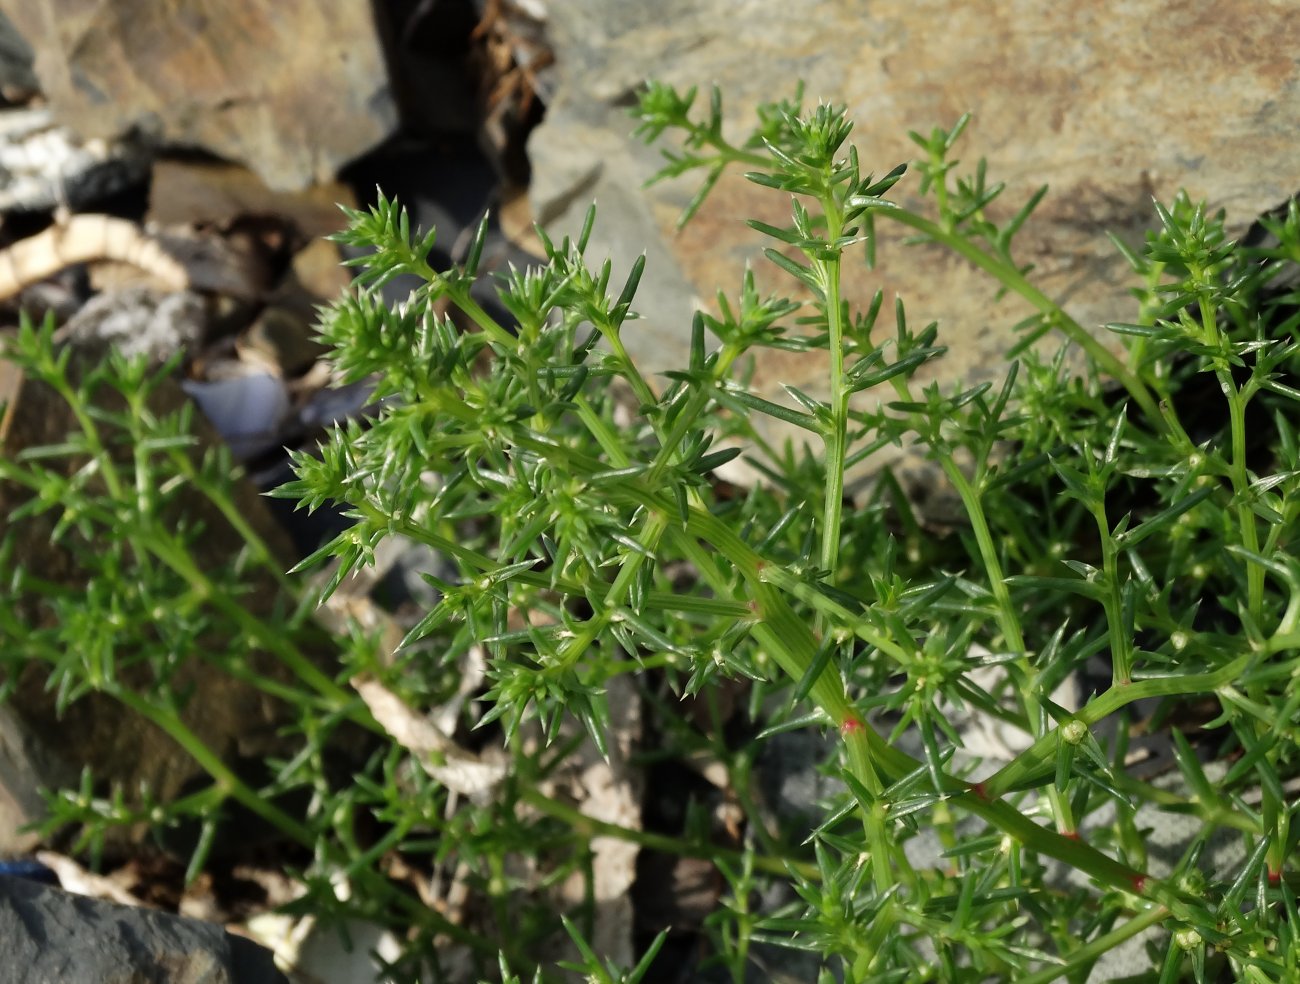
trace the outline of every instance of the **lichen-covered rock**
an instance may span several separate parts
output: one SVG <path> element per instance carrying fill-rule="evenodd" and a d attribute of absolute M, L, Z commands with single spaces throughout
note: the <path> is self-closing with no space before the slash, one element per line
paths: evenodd
<path fill-rule="evenodd" d="M 644 249 L 649 259 L 637 306 L 646 320 L 627 327 L 627 346 L 655 370 L 686 364 L 692 306 L 709 302 L 718 287 L 736 290 L 744 263 L 752 261 L 769 288 L 792 291 L 792 282 L 761 259 L 761 238 L 742 223 L 750 216 L 786 224 L 789 201 L 729 173 L 692 224 L 676 236 L 672 226 L 699 178 L 639 187 L 662 163 L 658 150 L 635 143 L 627 110 L 644 79 L 657 78 L 682 87 L 720 85 L 732 135 L 747 133 L 756 104 L 792 96 L 798 80 L 806 80 L 806 105 L 822 100 L 848 106 L 865 168 L 879 174 L 918 155 L 906 132 L 951 125 L 967 110 L 975 117 L 958 149 L 963 173 L 987 156 L 989 176 L 1011 188 L 992 215 L 1010 216 L 1041 183 L 1052 190 L 1018 240 L 1020 261 L 1035 263 L 1038 283 L 1086 327 L 1132 318 L 1127 268 L 1105 236 L 1107 229 L 1136 244 L 1154 223 L 1151 197 L 1168 202 L 1179 188 L 1228 211 L 1238 230 L 1300 188 L 1300 158 L 1294 153 L 1300 105 L 1291 95 L 1300 80 L 1300 20 L 1282 6 L 1260 7 L 1247 16 L 1236 8 L 1123 2 L 1053 5 L 1017 0 L 995 5 L 929 0 L 859 0 L 793 6 L 781 0 L 667 0 L 652 5 L 610 0 L 568 0 L 548 7 L 560 84 L 545 121 L 530 141 L 533 210 L 556 236 L 576 232 L 593 198 L 601 208 L 591 251 L 613 255 L 616 270 L 625 270 Z M 940 248 L 904 248 L 905 229 L 880 220 L 879 270 L 852 269 L 847 288 L 861 300 L 879 287 L 902 296 L 914 324 L 937 319 L 950 354 L 936 370 L 944 381 L 1001 377 L 1013 325 L 1031 312 L 1015 298 L 995 303 L 996 284 Z M 776 400 L 779 382 L 815 390 L 825 371 L 822 359 L 768 351 L 754 381 Z M 918 182 L 910 175 L 892 193 L 903 202 L 916 203 Z"/>

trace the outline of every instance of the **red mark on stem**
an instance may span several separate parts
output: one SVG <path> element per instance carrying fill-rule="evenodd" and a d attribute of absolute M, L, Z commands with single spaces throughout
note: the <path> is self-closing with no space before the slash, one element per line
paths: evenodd
<path fill-rule="evenodd" d="M 1144 891 L 1147 880 L 1147 875 L 1139 873 L 1132 878 L 1133 891 L 1137 894 L 1141 895 Z"/>
<path fill-rule="evenodd" d="M 860 733 L 864 730 L 865 726 L 859 717 L 850 715 L 841 723 L 840 728 L 841 735 L 846 739 L 851 735 Z"/>
<path fill-rule="evenodd" d="M 1067 839 L 1077 842 L 1081 840 L 1079 833 L 1075 830 L 1066 830 L 1060 832 L 1061 836 Z"/>
<path fill-rule="evenodd" d="M 983 782 L 970 783 L 969 791 L 981 800 L 988 801 L 989 797 Z"/>
<path fill-rule="evenodd" d="M 767 565 L 766 561 L 762 559 L 758 559 L 755 563 L 755 572 L 761 574 Z"/>
<path fill-rule="evenodd" d="M 1281 869 L 1274 869 L 1270 867 L 1267 874 L 1269 883 L 1275 885 L 1280 884 L 1282 877 L 1282 873 Z"/>

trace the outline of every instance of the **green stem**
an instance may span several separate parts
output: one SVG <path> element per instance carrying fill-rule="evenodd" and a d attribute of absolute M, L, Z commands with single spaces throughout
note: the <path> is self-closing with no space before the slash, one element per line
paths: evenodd
<path fill-rule="evenodd" d="M 1250 506 L 1251 493 L 1247 459 L 1247 446 L 1244 413 L 1244 403 L 1228 369 L 1224 368 L 1218 372 L 1221 387 L 1228 396 L 1232 450 L 1231 472 L 1238 526 L 1241 531 L 1243 547 L 1250 553 L 1259 554 L 1258 530 L 1255 515 Z M 1258 626 L 1262 617 L 1264 592 L 1264 569 L 1257 563 L 1246 561 L 1247 608 Z"/>
<path fill-rule="evenodd" d="M 126 503 L 127 500 L 123 483 L 114 460 L 105 447 L 100 437 L 99 430 L 87 409 L 78 392 L 70 386 L 64 377 L 51 379 L 51 384 L 70 408 L 83 432 L 93 457 L 97 462 L 110 497 L 117 502 Z"/>
<path fill-rule="evenodd" d="M 979 493 L 949 454 L 942 454 L 940 461 L 945 473 L 961 499 L 974 533 L 989 586 L 995 600 L 997 621 L 1005 642 L 1014 656 L 1018 694 L 1022 710 L 1035 738 L 1042 736 L 1046 726 L 1037 684 L 1038 677 L 1028 657 L 1018 613 L 1015 608 L 1003 571 L 998 551 L 991 532 Z M 1054 783 L 1045 790 L 1057 830 L 1064 834 L 1075 833 L 1075 823 L 1072 809 Z"/>
<path fill-rule="evenodd" d="M 653 555 L 668 524 L 664 514 L 652 512 L 648 515 L 637 540 L 646 552 L 629 551 L 614 580 L 608 588 L 602 601 L 603 608 L 584 623 L 582 629 L 573 636 L 558 653 L 554 666 L 556 670 L 569 668 L 579 660 L 607 627 L 610 621 L 617 617 L 616 610 L 631 589 L 647 554 Z"/>
<path fill-rule="evenodd" d="M 315 847 L 316 839 L 310 830 L 282 811 L 243 782 L 180 718 L 175 712 L 162 708 L 125 688 L 113 687 L 106 691 L 124 705 L 159 728 L 180 745 L 185 751 L 215 782 L 228 795 L 286 835 L 309 849 Z"/>
<path fill-rule="evenodd" d="M 273 575 L 282 590 L 292 597 L 298 597 L 299 585 L 287 575 L 266 542 L 257 532 L 222 489 L 203 479 L 190 457 L 183 452 L 177 451 L 169 455 L 173 465 L 191 486 L 199 490 L 222 514 L 244 543 L 248 545 L 257 561 Z"/>
<path fill-rule="evenodd" d="M 817 655 L 817 642 L 806 622 L 798 617 L 768 581 L 764 562 L 729 526 L 706 512 L 692 509 L 687 532 L 708 541 L 733 564 L 749 584 L 759 622 L 752 634 L 792 680 L 799 681 Z M 1140 894 L 1166 890 L 1141 872 L 1104 855 L 1084 842 L 1037 825 L 991 793 L 987 782 L 975 787 L 940 770 L 940 783 L 955 803 L 977 815 L 1032 850 L 1060 860 L 1112 887 Z M 822 709 L 847 742 L 850 773 L 874 796 L 883 791 L 882 771 L 896 780 L 921 768 L 923 764 L 890 744 L 861 719 L 848 700 L 837 668 L 828 665 L 811 687 L 810 696 L 815 705 Z M 882 848 L 889 844 L 882 824 L 875 833 Z M 872 809 L 863 818 L 869 824 L 881 822 Z"/>
<path fill-rule="evenodd" d="M 646 476 L 646 482 L 649 487 L 657 487 L 664 472 L 673 461 L 676 453 L 687 432 L 707 406 L 712 397 L 710 391 L 703 386 L 690 395 L 686 405 L 676 416 Z M 713 378 L 718 381 L 726 378 L 734 361 L 740 356 L 740 350 L 730 342 L 726 342 L 720 350 L 713 371 Z"/>
<path fill-rule="evenodd" d="M 972 529 L 995 603 L 998 626 L 1009 649 L 1024 662 L 1026 650 L 1019 618 L 1002 570 L 1000 558 L 986 516 L 980 496 L 950 455 L 944 454 L 940 458 L 941 467 L 961 499 Z M 1036 722 L 1042 714 L 1027 704 L 1025 713 L 1031 723 Z M 1023 668 L 1028 678 L 1029 672 L 1027 664 Z"/>
<path fill-rule="evenodd" d="M 742 864 L 748 853 L 755 868 L 776 875 L 787 875 L 792 872 L 810 880 L 820 880 L 820 870 L 815 863 L 801 859 L 760 855 L 723 847 L 712 843 L 694 843 L 658 833 L 628 828 L 592 817 L 571 806 L 546 796 L 532 786 L 520 788 L 520 801 L 547 815 L 563 822 L 580 838 L 589 839 L 599 836 L 611 837 L 650 849 L 685 857 L 726 860 Z"/>
<path fill-rule="evenodd" d="M 879 209 L 875 214 L 901 223 L 915 229 L 933 241 L 946 246 L 991 275 L 1005 287 L 1024 298 L 1037 310 L 1051 319 L 1066 337 L 1081 348 L 1099 368 L 1118 381 L 1142 409 L 1153 428 L 1163 430 L 1165 425 L 1156 400 L 1141 379 L 1053 301 L 1030 283 L 1019 271 L 999 257 L 986 251 L 965 237 L 904 208 Z"/>
<path fill-rule="evenodd" d="M 713 598 L 693 597 L 658 591 L 646 594 L 645 607 L 651 610 L 716 617 L 744 618 L 750 613 L 743 603 L 725 597 Z M 498 561 L 412 521 L 400 519 L 390 527 L 396 532 L 424 544 L 483 573 L 495 571 L 501 566 Z M 521 571 L 514 575 L 513 580 L 528 586 L 575 595 L 584 594 L 584 586 L 567 578 L 555 578 L 550 575 Z M 366 515 L 369 521 L 388 526 L 388 520 L 380 510 L 366 502 L 354 502 L 348 504 Z"/>
<path fill-rule="evenodd" d="M 1103 500 L 1099 500 L 1090 509 L 1096 523 L 1102 552 L 1102 566 L 1105 583 L 1105 593 L 1101 600 L 1106 619 L 1111 653 L 1113 687 L 1123 687 L 1131 682 L 1134 658 L 1132 639 L 1127 630 L 1123 612 L 1123 602 L 1118 561 L 1120 550 L 1110 529 Z"/>
<path fill-rule="evenodd" d="M 1074 719 L 1091 726 L 1131 703 L 1141 699 L 1210 692 L 1240 676 L 1260 654 L 1248 651 L 1214 671 L 1141 680 L 1112 688 L 1095 698 L 1073 715 Z M 989 796 L 1000 796 L 1011 790 L 1039 780 L 1052 768 L 1057 752 L 1060 731 L 1058 727 L 1045 734 L 1010 763 L 984 781 L 983 788 Z"/>
<path fill-rule="evenodd" d="M 824 466 L 825 476 L 821 548 L 819 566 L 832 585 L 836 583 L 841 532 L 845 459 L 847 447 L 848 390 L 845 377 L 843 306 L 841 302 L 841 254 L 835 253 L 833 257 L 814 261 L 824 286 L 828 334 L 830 407 L 831 419 L 824 436 L 825 456 Z M 833 243 L 839 238 L 842 228 L 838 205 L 829 190 L 821 201 L 827 224 L 827 241 Z"/>
<path fill-rule="evenodd" d="M 1019 984 L 1046 984 L 1070 973 L 1080 971 L 1106 953 L 1149 928 L 1161 922 L 1171 914 L 1165 907 L 1156 905 L 1142 912 L 1115 929 L 1070 952 L 1063 963 L 1051 966 L 1021 979 Z"/>
<path fill-rule="evenodd" d="M 248 611 L 243 604 L 212 583 L 211 579 L 199 569 L 188 552 L 169 535 L 159 530 L 139 538 L 145 548 L 191 585 L 198 597 L 223 613 L 249 637 L 276 657 L 304 683 L 313 688 L 337 710 L 346 714 L 351 721 L 378 733 L 384 733 L 358 696 L 342 687 L 324 673 L 281 632 Z"/>

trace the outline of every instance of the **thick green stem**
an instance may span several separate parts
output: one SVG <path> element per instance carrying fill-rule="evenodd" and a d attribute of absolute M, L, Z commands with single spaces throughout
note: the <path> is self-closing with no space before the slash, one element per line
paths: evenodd
<path fill-rule="evenodd" d="M 191 585 L 198 597 L 223 613 L 249 637 L 274 655 L 304 683 L 312 688 L 338 710 L 346 714 L 352 721 L 378 733 L 383 732 L 358 696 L 343 688 L 322 671 L 281 632 L 248 611 L 246 607 L 217 586 L 197 566 L 188 552 L 170 536 L 160 531 L 140 537 L 142 544 L 155 556 Z"/>
<path fill-rule="evenodd" d="M 692 510 L 687 532 L 707 540 L 735 566 L 750 586 L 759 623 L 753 633 L 790 678 L 798 682 L 817 656 L 817 642 L 806 622 L 798 617 L 765 577 L 765 563 L 724 523 L 706 512 Z M 1082 841 L 1035 824 L 1011 805 L 1001 802 L 985 783 L 974 786 L 939 770 L 940 783 L 955 803 L 967 809 L 1030 849 L 1062 861 L 1112 887 L 1137 894 L 1163 892 L 1167 890 L 1143 873 L 1105 855 Z M 884 790 L 883 774 L 896 780 L 921 768 L 923 764 L 888 743 L 858 715 L 849 702 L 836 667 L 828 666 L 814 683 L 809 695 L 816 706 L 822 709 L 848 742 L 850 771 L 872 795 Z M 880 822 L 873 809 L 864 819 L 867 823 Z M 888 841 L 882 826 L 879 835 Z"/>
<path fill-rule="evenodd" d="M 1221 387 L 1228 398 L 1230 425 L 1231 450 L 1230 473 L 1233 488 L 1238 528 L 1241 532 L 1241 543 L 1244 549 L 1253 554 L 1259 554 L 1259 542 L 1256 518 L 1250 504 L 1252 495 L 1247 460 L 1247 442 L 1245 424 L 1245 402 L 1236 386 L 1229 368 L 1222 367 L 1217 370 Z M 1246 561 L 1247 609 L 1258 626 L 1263 615 L 1264 583 L 1265 570 L 1253 561 Z"/>
<path fill-rule="evenodd" d="M 979 493 L 949 454 L 944 454 L 940 459 L 944 472 L 958 493 L 971 524 L 985 572 L 995 602 L 998 625 L 1007 646 L 1014 655 L 1020 704 L 1035 738 L 1043 734 L 1046 724 L 1039 695 L 1037 675 L 1028 657 L 1020 622 L 1020 613 L 1016 611 L 1002 568 L 1001 560 L 991 532 Z M 1065 835 L 1075 832 L 1073 811 L 1054 784 L 1047 789 L 1047 796 L 1057 830 Z"/>
<path fill-rule="evenodd" d="M 249 546 L 258 562 L 274 577 L 282 590 L 292 597 L 296 597 L 300 587 L 285 572 L 268 545 L 224 490 L 205 480 L 198 472 L 189 456 L 183 452 L 175 451 L 169 457 L 174 466 L 190 485 L 202 492 L 222 514 L 239 536 L 241 541 Z"/>
<path fill-rule="evenodd" d="M 1131 703 L 1140 699 L 1211 692 L 1239 677 L 1259 655 L 1248 651 L 1213 671 L 1140 680 L 1112 688 L 1090 701 L 1073 716 L 1074 720 L 1092 726 Z M 1000 796 L 1014 789 L 1041 780 L 1052 767 L 1057 753 L 1060 731 L 1059 727 L 1045 734 L 1015 759 L 983 782 L 984 791 L 991 796 Z"/>
<path fill-rule="evenodd" d="M 845 378 L 843 309 L 840 284 L 841 256 L 837 253 L 833 257 L 814 261 L 823 282 L 828 333 L 829 371 L 829 402 L 831 418 L 824 434 L 825 457 L 824 464 L 825 475 L 821 548 L 819 565 L 833 586 L 836 582 L 841 532 L 845 460 L 847 449 L 848 389 Z M 841 223 L 834 195 L 828 191 L 822 202 L 827 224 L 827 241 L 833 242 L 840 237 Z"/>
<path fill-rule="evenodd" d="M 1097 502 L 1089 508 L 1096 523 L 1102 554 L 1102 571 L 1106 590 L 1100 601 L 1106 618 L 1112 665 L 1112 687 L 1126 686 L 1131 682 L 1134 659 L 1133 643 L 1125 622 L 1123 599 L 1118 562 L 1120 550 L 1109 526 L 1104 501 L 1099 497 Z"/>

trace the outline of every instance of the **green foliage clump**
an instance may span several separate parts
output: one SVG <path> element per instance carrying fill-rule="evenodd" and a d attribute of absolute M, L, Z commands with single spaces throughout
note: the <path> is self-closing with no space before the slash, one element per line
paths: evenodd
<path fill-rule="evenodd" d="M 577 238 L 545 242 L 545 263 L 501 278 L 498 294 L 517 324 L 500 325 L 471 296 L 486 227 L 462 265 L 438 271 L 428 264 L 434 233 L 414 234 L 396 202 L 353 213 L 343 243 L 366 248 L 354 291 L 322 315 L 321 335 L 343 380 L 378 379 L 375 416 L 337 427 L 317 455 L 296 454 L 297 479 L 275 493 L 311 507 L 339 503 L 354 523 L 301 565 L 333 562 L 326 597 L 394 535 L 431 547 L 455 566 L 455 577 L 426 575 L 440 599 L 414 623 L 393 659 L 360 631 L 339 641 L 340 670 L 326 677 L 271 625 L 241 614 L 235 589 L 208 583 L 144 508 L 153 462 L 178 439 L 80 410 L 81 433 L 44 455 L 81 454 L 95 464 L 79 483 L 52 479 L 36 456 L 0 463 L 0 477 L 25 484 L 73 530 L 122 514 L 84 532 L 121 541 L 131 564 L 164 570 L 194 593 L 176 612 L 217 612 L 293 669 L 295 682 L 268 691 L 297 708 L 303 751 L 276 763 L 266 788 L 250 788 L 177 724 L 166 684 L 135 690 L 118 684 L 112 651 L 79 643 L 85 620 L 66 620 L 58 637 L 33 633 L 0 601 L 7 674 L 40 659 L 68 701 L 91 689 L 120 699 L 169 731 L 212 777 L 211 789 L 152 817 L 164 825 L 188 810 L 212 824 L 233 797 L 310 850 L 302 908 L 402 927 L 406 972 L 437 971 L 439 942 L 461 942 L 507 980 L 561 924 L 511 862 L 527 856 L 552 884 L 588 867 L 596 834 L 712 860 L 729 887 L 707 925 L 713 961 L 740 983 L 758 946 L 779 945 L 815 953 L 824 981 L 1084 981 L 1102 954 L 1145 932 L 1152 980 L 1289 980 L 1300 974 L 1295 864 L 1300 563 L 1292 551 L 1299 496 L 1294 373 L 1300 305 L 1287 280 L 1300 254 L 1300 215 L 1294 207 L 1268 224 L 1274 247 L 1245 249 L 1225 238 L 1222 218 L 1182 198 L 1155 210 L 1160 224 L 1141 249 L 1119 244 L 1136 274 L 1136 316 L 1103 345 L 1034 285 L 1012 242 L 1044 191 L 998 223 L 1001 186 L 958 174 L 950 153 L 967 121 L 916 139 L 926 215 L 890 200 L 906 169 L 864 173 L 842 109 L 789 102 L 764 107 L 748 141 L 726 141 L 718 93 L 700 121 L 694 93 L 651 84 L 636 111 L 645 139 L 678 138 L 660 178 L 704 174 L 686 220 L 730 166 L 792 201 L 788 226 L 750 222 L 805 301 L 761 295 L 751 275 L 692 324 L 689 364 L 649 380 L 626 350 L 644 258 L 623 275 L 587 260 L 594 210 Z M 723 846 L 705 821 L 676 838 L 597 823 L 540 790 L 574 747 L 574 721 L 604 754 L 617 712 L 607 697 L 615 677 L 635 681 L 670 756 L 703 751 L 724 763 L 747 820 L 740 846 Z M 1002 382 L 952 391 L 916 382 L 918 371 L 943 355 L 941 326 L 914 328 L 899 302 L 887 327 L 882 294 L 856 311 L 841 287 L 859 247 L 874 261 L 877 223 L 892 221 L 957 252 L 1031 307 Z M 430 703 L 447 698 L 456 666 L 475 646 L 486 650 L 488 686 L 465 717 L 511 753 L 507 777 L 482 801 L 462 801 L 417 768 L 346 686 L 362 674 Z M 841 781 L 810 833 L 776 825 L 749 793 L 757 749 L 773 735 L 813 728 L 833 738 L 827 769 Z M 844 475 L 892 444 L 932 460 L 961 503 L 965 522 L 945 538 L 923 527 L 889 473 L 850 503 Z M 452 924 L 384 879 L 376 862 L 388 853 L 466 867 L 488 913 L 475 925 Z M 785 404 L 755 393 L 746 381 L 753 357 L 766 349 L 825 353 L 825 396 L 789 388 Z M 681 722 L 671 699 L 687 693 L 712 703 L 728 679 L 744 681 L 743 731 Z M 958 714 L 1023 734 L 1022 751 L 992 771 L 964 752 Z M 1182 779 L 1174 788 L 1134 775 L 1126 756 L 1140 729 L 1165 731 Z M 343 720 L 372 733 L 374 752 L 344 785 L 326 777 L 327 736 Z M 1197 831 L 1172 865 L 1151 857 L 1139 809 L 1189 818 Z M 98 808 L 89 788 L 56 800 L 55 820 L 95 830 L 139 812 Z M 583 940 L 591 911 L 570 913 L 580 970 L 594 980 L 641 980 L 653 954 L 629 974 L 603 963 Z M 142 598 L 120 564 L 85 601 L 129 619 Z M 61 386 L 46 334 L 23 332 L 9 356 Z M 100 434 L 112 423 L 143 449 L 134 474 L 113 475 Z M 1064 681 L 1095 678 L 1100 664 L 1109 684 L 1070 709 L 1051 698 Z M 714 473 L 741 454 L 764 480 L 737 493 Z M 401 273 L 422 281 L 403 306 L 386 305 L 376 289 Z M 314 792 L 304 817 L 284 814 L 275 797 L 300 786 Z M 1206 848 L 1223 835 L 1240 842 L 1239 863 L 1215 867 Z M 755 900 L 774 881 L 792 888 L 789 904 L 766 911 Z M 1213 705 L 1212 719 L 1190 726 L 1178 710 L 1196 700 Z M 16 593 L 42 591 L 31 572 L 7 570 Z M 942 854 L 924 863 L 910 847 L 929 838 Z M 329 884 L 340 871 L 355 882 L 347 902 Z M 1086 357 L 1081 374 L 1067 369 L 1066 346 Z M 439 311 L 450 305 L 474 330 L 461 330 Z M 767 417 L 801 437 L 782 444 Z"/>

